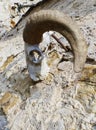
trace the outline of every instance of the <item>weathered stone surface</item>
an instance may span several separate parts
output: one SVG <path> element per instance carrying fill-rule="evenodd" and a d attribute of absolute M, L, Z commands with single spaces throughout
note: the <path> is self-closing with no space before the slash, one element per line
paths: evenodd
<path fill-rule="evenodd" d="M 9 122 L 11 122 L 9 128 L 11 128 L 13 130 L 19 129 L 23 129 L 25 130 L 28 128 L 29 130 L 34 129 L 48 129 L 52 130 L 59 129 L 64 129 L 66 130 L 67 128 L 71 130 L 72 128 L 75 129 L 80 129 L 84 130 L 86 129 L 90 130 L 91 128 L 90 122 L 93 120 L 94 120 L 95 115 L 90 114 L 86 113 L 86 112 L 82 104 L 75 99 L 76 93 L 76 89 L 78 85 L 76 87 L 74 86 L 70 87 L 72 88 L 62 89 L 62 87 L 58 84 L 56 83 L 49 86 L 44 84 L 39 83 L 32 87 L 31 88 L 31 97 L 26 100 L 25 106 L 24 108 L 20 110 L 20 108 L 18 111 L 18 108 L 14 110 L 9 112 L 9 115 L 11 116 L 8 116 Z M 14 123 L 12 120 L 10 117 L 12 117 L 14 118 Z M 17 113 L 16 112 L 14 116 L 14 111 L 18 112 Z M 72 124 L 70 127 L 70 123 Z"/>
<path fill-rule="evenodd" d="M 0 107 L 0 129 L 3 130 L 8 130 L 7 125 L 8 123 L 6 117 Z"/>
<path fill-rule="evenodd" d="M 93 112 L 91 113 L 96 113 L 96 108 L 95 110 L 96 106 L 96 73 L 94 73 L 95 71 L 93 70 L 96 70 L 96 65 L 92 66 L 93 65 L 86 65 L 86 66 L 82 74 L 82 76 L 80 80 L 80 86 L 81 86 L 78 90 L 78 94 L 77 99 L 82 103 L 85 108 L 85 110 L 89 113 Z"/>
<path fill-rule="evenodd" d="M 43 1 L 41 0 L 32 0 L 34 1 L 28 0 L 21 0 L 23 1 L 19 0 L 6 0 L 8 1 L 4 0 L 3 1 L 1 0 L 0 1 L 0 13 L 1 11 L 0 16 L 0 39 L 1 37 L 1 36 L 5 34 L 5 32 L 10 30 L 10 29 L 14 28 L 14 27 L 19 20 L 22 16 L 30 7 L 30 6 L 34 4 L 34 5 L 40 1 Z M 29 7 L 25 7 L 27 6 L 25 5 L 29 5 Z M 24 8 L 21 7 L 25 6 Z"/>
<path fill-rule="evenodd" d="M 14 107 L 18 107 L 18 106 L 21 102 L 21 100 L 19 96 L 15 94 L 9 93 L 11 92 L 6 92 L 2 97 L 0 100 L 0 105 L 3 110 L 4 113 L 6 114 L 10 113 L 8 112 L 11 111 Z"/>
<path fill-rule="evenodd" d="M 49 57 L 49 63 L 51 68 L 48 76 L 44 81 L 37 83 L 33 83 L 29 76 L 26 65 L 25 57 L 24 52 L 24 44 L 22 38 L 22 30 L 24 26 L 24 21 L 17 27 L 19 28 L 12 31 L 7 35 L 11 34 L 14 36 L 7 36 L 6 41 L 3 41 L 4 37 L 0 43 L 0 108 L 2 108 L 6 115 L 8 121 L 8 126 L 10 130 L 22 130 L 20 129 L 27 130 L 67 130 L 96 130 L 96 63 L 96 32 L 96 25 L 95 27 L 96 21 L 95 19 L 96 15 L 96 6 L 93 6 L 96 2 L 95 0 L 90 1 L 88 0 L 84 1 L 80 0 L 73 1 L 75 0 L 68 0 L 64 2 L 64 12 L 68 13 L 74 19 L 75 19 L 77 23 L 83 32 L 87 41 L 89 45 L 87 62 L 84 69 L 82 73 L 78 74 L 73 72 L 73 66 L 72 62 L 73 58 L 71 52 L 65 52 L 57 42 L 51 38 L 53 45 L 52 43 L 53 48 L 56 47 L 55 50 L 50 53 Z M 58 38 L 63 38 L 63 42 L 66 43 L 66 41 L 60 34 Z M 0 119 L 4 122 L 6 117 Z M 1 31 L 6 31 L 5 26 Z M 5 126 L 7 123 L 6 123 L 2 126 Z M 65 55 L 66 57 L 61 58 Z M 3 115 L 0 113 L 1 117 Z M 2 19 L 6 24 L 6 22 Z"/>

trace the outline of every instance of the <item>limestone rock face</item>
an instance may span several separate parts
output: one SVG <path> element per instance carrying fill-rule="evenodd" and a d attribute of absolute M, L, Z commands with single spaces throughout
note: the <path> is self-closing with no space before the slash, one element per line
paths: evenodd
<path fill-rule="evenodd" d="M 5 32 L 10 30 L 10 29 L 14 28 L 14 27 L 19 20 L 22 16 L 22 15 L 27 12 L 31 5 L 35 4 L 34 5 L 40 1 L 43 1 L 41 0 L 2 0 L 4 1 L 0 0 L 0 13 L 1 11 L 0 16 L 0 37 L 5 34 Z M 28 5 L 30 6 L 26 6 L 27 5 Z"/>
<path fill-rule="evenodd" d="M 73 56 L 71 50 L 71 48 L 65 38 L 61 35 L 55 32 L 55 34 L 59 40 L 63 41 L 64 45 L 69 48 L 69 51 L 67 52 L 61 47 L 59 43 L 50 36 L 51 43 L 48 49 L 51 50 L 49 54 L 48 65 L 50 66 L 50 70 L 48 76 L 42 81 L 35 83 L 30 79 L 27 68 L 26 63 L 24 49 L 24 43 L 22 37 L 22 31 L 24 27 L 26 19 L 22 20 L 18 26 L 7 33 L 1 37 L 0 46 L 0 127 L 5 130 L 37 130 L 96 130 L 96 25 L 96 1 L 94 0 L 89 1 L 89 0 L 84 1 L 82 0 L 68 0 L 64 2 L 63 8 L 64 7 L 63 11 L 70 15 L 77 23 L 83 33 L 86 40 L 89 46 L 88 51 L 87 60 L 83 71 L 77 74 L 73 70 Z M 6 1 L 0 0 L 0 9 L 3 8 L 0 16 L 2 19 L 2 24 L 0 24 L 0 29 L 0 35 L 5 34 L 6 31 L 10 30 L 10 26 L 5 19 L 11 15 L 5 7 L 4 9 Z M 26 1 L 20 1 L 17 3 L 25 4 L 35 3 L 39 1 L 34 1 L 28 0 L 27 3 L 23 3 Z M 14 17 L 12 20 L 16 22 L 15 19 L 17 17 L 13 11 Z M 25 13 L 26 8 L 23 12 L 19 12 L 20 15 Z M 7 23 L 8 28 L 2 26 Z M 61 10 L 62 6 L 61 4 L 58 8 Z M 10 3 L 7 1 L 6 7 Z M 55 4 L 55 9 L 57 7 Z M 59 1 L 62 3 L 62 0 Z M 4 17 L 1 15 L 4 14 Z M 44 46 L 41 47 L 44 48 Z"/>

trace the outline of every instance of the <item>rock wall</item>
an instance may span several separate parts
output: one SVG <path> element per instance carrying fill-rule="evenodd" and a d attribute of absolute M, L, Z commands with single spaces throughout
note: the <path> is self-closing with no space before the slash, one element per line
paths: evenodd
<path fill-rule="evenodd" d="M 67 52 L 61 48 L 61 47 L 52 37 L 53 48 L 55 44 L 55 51 L 51 52 L 49 61 L 51 68 L 50 72 L 48 76 L 44 81 L 37 83 L 32 82 L 30 78 L 27 70 L 24 52 L 24 43 L 22 37 L 22 31 L 25 24 L 26 18 L 19 23 L 17 27 L 13 29 L 6 34 L 1 37 L 0 46 L 0 116 L 0 127 L 5 130 L 5 125 L 7 124 L 6 129 L 13 130 L 73 130 L 96 130 L 96 25 L 96 19 L 95 21 L 96 13 L 96 4 L 95 0 L 90 1 L 88 0 L 84 1 L 80 0 L 69 0 L 64 2 L 63 11 L 71 16 L 76 22 L 80 28 L 83 33 L 88 44 L 89 45 L 88 50 L 87 60 L 83 72 L 79 74 L 74 73 L 73 70 L 72 56 L 71 52 Z M 66 46 L 66 40 L 59 34 L 59 39 L 63 41 Z M 6 1 L 0 1 L 0 5 L 1 3 L 5 4 Z M 2 15 L 2 20 L 4 23 L 5 19 Z M 62 9 L 62 4 L 60 4 L 59 9 Z M 8 23 L 7 25 L 10 29 L 10 25 Z M 1 25 L 1 28 L 4 32 L 4 29 Z M 59 57 L 60 63 L 57 62 Z M 57 56 L 59 52 L 60 57 Z M 53 6 L 57 9 L 56 5 Z M 7 17 L 5 13 L 3 14 Z M 61 58 L 63 54 L 63 59 Z M 5 119 L 7 121 L 4 123 Z"/>

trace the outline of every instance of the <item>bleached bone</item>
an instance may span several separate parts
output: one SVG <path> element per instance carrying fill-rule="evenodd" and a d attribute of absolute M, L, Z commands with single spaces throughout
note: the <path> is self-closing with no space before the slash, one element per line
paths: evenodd
<path fill-rule="evenodd" d="M 80 30 L 76 24 L 71 18 L 60 12 L 55 10 L 42 10 L 37 12 L 36 12 L 30 15 L 29 19 L 28 20 L 24 29 L 23 36 L 23 40 L 24 38 L 25 43 L 27 43 L 31 45 L 39 44 L 42 40 L 42 35 L 44 32 L 52 30 L 52 31 L 56 31 L 62 34 L 69 42 L 72 48 L 74 56 L 74 69 L 76 72 L 80 72 L 83 69 L 85 61 L 86 61 L 87 49 L 87 45 L 85 40 Z"/>

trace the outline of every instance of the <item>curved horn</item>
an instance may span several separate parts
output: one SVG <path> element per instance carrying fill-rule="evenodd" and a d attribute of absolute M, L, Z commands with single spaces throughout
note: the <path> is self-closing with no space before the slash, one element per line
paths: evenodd
<path fill-rule="evenodd" d="M 37 44 L 39 44 L 42 40 L 42 34 L 47 31 L 54 30 L 52 31 L 56 31 L 62 34 L 69 42 L 72 48 L 74 55 L 74 69 L 76 72 L 80 72 L 83 69 L 85 61 L 86 61 L 87 51 L 87 45 L 82 34 L 81 33 L 80 29 L 75 25 L 77 24 L 73 22 L 71 18 L 60 12 L 55 10 L 41 10 L 41 11 L 34 13 L 30 16 L 25 27 L 23 34 L 23 38 L 25 42 L 32 45 Z"/>

